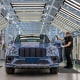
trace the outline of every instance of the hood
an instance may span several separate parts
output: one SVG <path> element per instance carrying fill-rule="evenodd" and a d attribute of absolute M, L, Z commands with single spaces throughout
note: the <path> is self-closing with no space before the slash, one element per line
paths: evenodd
<path fill-rule="evenodd" d="M 44 44 L 41 44 L 37 42 L 22 42 L 24 43 L 16 44 L 15 45 L 15 46 L 20 47 L 39 47 L 44 48 L 48 47 L 48 44 L 42 43 Z"/>
<path fill-rule="evenodd" d="M 40 43 L 36 42 L 27 42 L 29 43 L 24 42 L 22 44 L 21 42 L 21 47 L 39 47 L 40 45 Z"/>

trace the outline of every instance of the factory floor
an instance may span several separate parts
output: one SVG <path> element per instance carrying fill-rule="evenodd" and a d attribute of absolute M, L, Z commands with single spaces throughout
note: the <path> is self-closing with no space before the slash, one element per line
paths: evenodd
<path fill-rule="evenodd" d="M 23 69 L 25 70 L 16 70 L 15 74 L 10 75 L 6 74 L 5 69 L 4 60 L 1 60 L 0 63 L 0 80 L 80 80 L 80 73 L 78 69 L 79 68 L 69 69 L 64 69 L 63 66 L 58 69 L 60 69 L 58 74 L 50 74 L 48 69 L 47 71 L 46 69 L 44 70 L 45 69 L 40 70 L 36 69 L 38 70 L 30 70 L 32 69 L 27 70 Z M 60 65 L 60 66 L 64 64 L 63 63 L 61 64 Z"/>

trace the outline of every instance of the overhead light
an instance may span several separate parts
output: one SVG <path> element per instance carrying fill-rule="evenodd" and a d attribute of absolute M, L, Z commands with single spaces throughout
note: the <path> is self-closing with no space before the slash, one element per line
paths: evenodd
<path fill-rule="evenodd" d="M 27 19 L 29 20 L 20 19 L 21 22 L 40 22 L 40 19 L 31 20 Z"/>
<path fill-rule="evenodd" d="M 60 11 L 58 12 L 62 12 L 72 17 L 73 18 L 77 19 L 79 22 L 80 18 L 80 17 L 69 11 L 61 7 Z"/>
<path fill-rule="evenodd" d="M 20 17 L 17 19 L 26 20 L 41 20 L 41 18 L 20 18 Z"/>
<path fill-rule="evenodd" d="M 31 14 L 29 15 L 36 14 L 42 14 L 42 12 L 17 12 L 16 10 L 16 14 Z"/>
<path fill-rule="evenodd" d="M 36 5 L 33 4 L 29 5 L 11 5 L 14 7 L 44 7 L 44 5 Z"/>
<path fill-rule="evenodd" d="M 43 9 L 45 7 L 14 7 L 14 9 Z"/>
<path fill-rule="evenodd" d="M 41 17 L 43 15 L 33 14 L 29 15 L 31 14 L 16 14 L 17 16 L 22 17 Z"/>
<path fill-rule="evenodd" d="M 40 13 L 38 12 L 43 13 L 43 11 L 16 11 L 14 12 L 21 13 L 35 13 L 37 12 Z"/>
<path fill-rule="evenodd" d="M 78 22 L 80 21 L 71 15 L 62 11 L 59 11 L 59 13 L 69 17 L 74 20 L 78 21 Z"/>
<path fill-rule="evenodd" d="M 74 3 L 68 0 L 66 0 L 64 1 L 71 5 L 80 10 L 80 7 Z"/>
<path fill-rule="evenodd" d="M 80 26 L 69 20 L 70 19 L 65 18 L 62 16 L 58 14 L 57 14 L 56 18 L 59 19 L 65 23 L 69 25 L 70 25 L 76 29 L 77 27 L 77 29 L 80 28 Z"/>
<path fill-rule="evenodd" d="M 70 0 L 71 2 L 79 6 L 80 6 L 80 3 L 76 2 L 76 0 Z"/>
<path fill-rule="evenodd" d="M 25 17 L 21 16 L 23 17 L 19 16 L 18 17 L 18 18 L 25 19 L 40 19 L 42 17 L 29 17 L 27 16 L 28 17 L 23 16 Z"/>
<path fill-rule="evenodd" d="M 23 3 L 23 2 L 18 3 L 20 2 L 13 2 L 10 4 L 15 5 L 44 5 L 46 3 L 42 2 L 36 2 L 38 3 L 34 2 L 30 2 L 30 3 L 26 1 L 26 2 Z"/>
<path fill-rule="evenodd" d="M 64 5 L 70 6 L 72 8 L 78 11 L 80 11 L 80 10 L 73 6 L 65 2 L 64 1 Z"/>
<path fill-rule="evenodd" d="M 42 12 L 16 12 L 16 15 L 19 16 L 42 16 Z"/>
<path fill-rule="evenodd" d="M 25 11 L 23 12 L 31 11 L 38 12 L 42 11 L 43 13 L 44 9 L 15 9 L 15 11 L 23 11 L 21 12 Z"/>
<path fill-rule="evenodd" d="M 54 21 L 53 22 L 57 24 L 59 26 L 61 26 L 68 30 L 75 31 L 74 29 L 69 26 L 66 25 L 66 23 L 62 23 L 61 21 L 54 19 Z"/>

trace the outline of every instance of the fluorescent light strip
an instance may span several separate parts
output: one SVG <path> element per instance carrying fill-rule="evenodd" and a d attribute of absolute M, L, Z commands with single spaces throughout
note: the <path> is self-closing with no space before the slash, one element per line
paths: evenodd
<path fill-rule="evenodd" d="M 14 9 L 43 9 L 45 7 L 14 7 Z"/>
<path fill-rule="evenodd" d="M 68 6 L 69 6 L 74 9 L 78 11 L 80 11 L 80 10 L 73 6 L 65 2 L 63 3 Z"/>
<path fill-rule="evenodd" d="M 26 17 L 31 16 L 33 17 L 34 16 L 42 16 L 42 14 L 18 14 L 16 13 L 17 16 L 28 16 Z"/>
<path fill-rule="evenodd" d="M 44 11 L 44 9 L 15 9 L 15 11 L 23 11 L 21 12 L 25 11 L 23 12 L 32 11 L 36 12 L 37 10 L 37 12 L 42 11 Z"/>
<path fill-rule="evenodd" d="M 27 19 L 40 19 L 42 17 L 27 17 L 23 16 L 25 17 L 18 16 L 18 18 Z"/>
<path fill-rule="evenodd" d="M 29 38 L 26 36 L 24 37 L 20 37 L 21 39 L 32 39 L 32 37 L 29 37 Z M 34 38 L 36 37 L 34 35 L 33 39 L 40 39 L 41 38 L 36 38 L 38 37 Z"/>
<path fill-rule="evenodd" d="M 70 0 L 70 1 L 79 6 L 80 6 L 80 3 L 79 3 L 74 0 Z"/>
<path fill-rule="evenodd" d="M 67 24 L 73 26 L 74 28 L 77 27 L 75 28 L 80 28 L 80 26 L 69 20 L 70 19 L 65 18 L 62 16 L 58 14 L 57 15 L 56 19 L 57 18 L 58 18 L 63 21 Z"/>
<path fill-rule="evenodd" d="M 18 18 L 19 20 L 23 20 L 30 21 L 41 20 L 41 18 L 35 18 L 37 19 L 31 18 L 33 19 L 27 18 Z"/>
<path fill-rule="evenodd" d="M 41 17 L 43 15 L 41 14 L 16 14 L 17 16 L 24 17 Z"/>
<path fill-rule="evenodd" d="M 57 24 L 56 20 L 52 23 L 56 23 L 54 24 L 59 25 L 57 26 L 62 28 L 60 29 L 65 29 L 67 31 L 72 31 L 59 23 L 59 21 Z"/>
<path fill-rule="evenodd" d="M 14 11 L 17 13 L 34 13 L 38 12 L 39 13 L 43 13 L 43 11 Z"/>
<path fill-rule="evenodd" d="M 75 16 L 75 17 L 80 19 L 80 17 L 68 10 L 62 7 L 61 9 L 65 11 L 74 16 Z"/>
<path fill-rule="evenodd" d="M 40 2 L 36 2 L 38 3 L 34 2 L 36 3 L 32 2 L 23 2 L 25 3 L 21 2 L 20 3 L 18 2 L 14 2 L 13 4 L 13 2 L 10 4 L 15 5 L 34 5 L 32 4 L 37 5 L 44 5 L 46 3 Z"/>
<path fill-rule="evenodd" d="M 67 0 L 64 1 L 66 2 L 80 10 L 80 7 L 77 5 Z"/>
<path fill-rule="evenodd" d="M 28 14 L 32 15 L 33 13 L 33 15 L 36 14 L 42 14 L 44 12 L 16 12 L 16 14 Z"/>
<path fill-rule="evenodd" d="M 18 19 L 22 22 L 36 22 L 34 21 L 38 22 L 41 20 L 26 20 Z"/>
<path fill-rule="evenodd" d="M 79 16 L 78 16 L 74 14 L 69 11 L 61 9 L 60 8 L 60 12 L 63 11 L 61 12 L 65 13 L 75 19 L 79 21 L 80 20 Z"/>
<path fill-rule="evenodd" d="M 61 11 L 58 12 L 62 14 L 63 14 L 77 21 L 78 23 L 79 21 L 79 20 L 75 18 L 71 15 L 66 13 L 67 12 Z"/>
<path fill-rule="evenodd" d="M 74 29 L 70 27 L 65 24 L 64 24 L 60 21 L 56 19 L 54 21 L 55 23 L 64 27 L 68 30 L 76 31 Z"/>
<path fill-rule="evenodd" d="M 44 5 L 37 5 L 31 4 L 33 5 L 11 5 L 14 7 L 44 7 Z"/>
<path fill-rule="evenodd" d="M 80 26 L 78 26 L 74 24 L 68 20 L 64 19 L 60 17 L 56 17 L 61 20 L 65 23 L 75 28 L 76 29 L 80 29 Z"/>

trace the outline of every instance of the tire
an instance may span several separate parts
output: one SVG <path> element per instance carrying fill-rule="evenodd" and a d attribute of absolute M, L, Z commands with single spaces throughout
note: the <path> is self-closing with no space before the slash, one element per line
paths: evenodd
<path fill-rule="evenodd" d="M 58 68 L 50 68 L 50 74 L 58 74 Z"/>
<path fill-rule="evenodd" d="M 9 74 L 14 74 L 15 70 L 14 68 L 7 68 L 6 66 L 6 73 Z"/>

